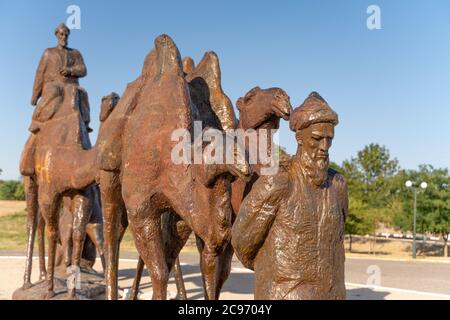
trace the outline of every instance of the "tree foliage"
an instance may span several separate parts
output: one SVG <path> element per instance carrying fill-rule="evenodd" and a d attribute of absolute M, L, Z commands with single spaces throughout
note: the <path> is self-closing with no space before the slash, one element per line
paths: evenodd
<path fill-rule="evenodd" d="M 373 233 L 380 222 L 390 223 L 393 204 L 393 179 L 399 168 L 397 159 L 391 159 L 388 149 L 377 144 L 370 144 L 356 154 L 357 156 L 343 162 L 340 170 L 335 163 L 333 166 L 344 175 L 347 181 L 349 192 L 349 213 L 346 224 L 346 232 L 352 234 L 363 235 Z"/>
<path fill-rule="evenodd" d="M 9 180 L 11 181 L 1 181 L 0 184 L 0 200 L 25 200 L 25 196 L 23 184 L 21 181 Z"/>
<path fill-rule="evenodd" d="M 341 166 L 333 163 L 329 166 L 343 173 L 346 178 L 349 190 L 349 212 L 346 224 L 346 233 L 362 235 L 374 233 L 379 223 L 406 231 L 412 230 L 413 218 L 413 189 L 417 189 L 417 208 L 416 227 L 418 232 L 438 234 L 447 242 L 450 231 L 450 181 L 448 169 L 435 168 L 430 165 L 422 165 L 416 170 L 400 170 L 397 159 L 392 159 L 387 148 L 376 144 L 370 144 L 357 153 L 356 157 L 344 161 Z M 406 188 L 405 183 L 408 179 L 415 183 L 414 188 Z M 427 182 L 428 186 L 424 191 L 419 185 L 422 181 Z M 445 251 L 447 255 L 447 245 Z"/>
<path fill-rule="evenodd" d="M 397 159 L 391 159 L 388 149 L 377 144 L 370 144 L 356 154 L 357 156 L 343 162 L 342 167 L 343 173 L 347 180 L 350 193 L 359 200 L 371 207 L 378 208 L 386 206 L 391 199 L 392 187 L 392 179 L 398 171 L 399 167 Z"/>

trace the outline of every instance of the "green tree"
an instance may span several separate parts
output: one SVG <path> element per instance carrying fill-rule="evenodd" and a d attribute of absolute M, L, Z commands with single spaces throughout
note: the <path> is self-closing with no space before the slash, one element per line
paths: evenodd
<path fill-rule="evenodd" d="M 0 200 L 12 200 L 14 199 L 14 195 L 17 187 L 18 182 L 16 181 L 4 181 L 0 183 Z"/>
<path fill-rule="evenodd" d="M 350 193 L 371 207 L 379 208 L 387 205 L 391 199 L 392 193 L 392 179 L 399 170 L 398 159 L 391 159 L 389 151 L 386 147 L 372 143 L 357 153 L 357 156 L 343 162 L 342 167 L 343 173 L 347 180 Z"/>
<path fill-rule="evenodd" d="M 417 205 L 417 231 L 421 233 L 430 232 L 440 235 L 444 241 L 444 255 L 448 257 L 448 235 L 450 232 L 450 189 L 448 188 L 450 181 L 448 169 L 436 168 L 430 165 L 421 165 L 418 170 L 401 171 L 396 178 L 398 187 L 403 186 L 403 191 L 399 197 L 403 202 L 403 210 L 397 214 L 394 220 L 395 225 L 399 227 L 403 230 L 411 230 L 413 222 L 413 192 L 404 186 L 405 181 L 410 180 L 415 182 L 417 188 L 422 181 L 427 182 L 428 186 L 425 190 L 418 188 Z"/>
<path fill-rule="evenodd" d="M 11 181 L 4 181 L 0 182 L 0 200 L 24 200 L 25 198 L 23 183 L 20 181 L 9 180 Z"/>
<path fill-rule="evenodd" d="M 353 240 L 352 235 L 364 235 L 372 233 L 375 229 L 375 223 L 373 218 L 370 214 L 370 212 L 365 204 L 361 201 L 351 196 L 349 198 L 349 211 L 346 220 L 345 229 L 345 233 L 349 235 L 349 251 L 352 252 L 352 244 Z"/>
<path fill-rule="evenodd" d="M 23 182 L 19 182 L 21 183 L 17 184 L 14 194 L 14 199 L 17 200 L 25 200 L 25 195 L 24 186 Z"/>
<path fill-rule="evenodd" d="M 393 209 L 397 210 L 397 204 L 394 205 L 395 191 L 393 188 L 393 180 L 399 168 L 397 159 L 391 159 L 388 149 L 377 144 L 370 144 L 356 154 L 357 156 L 343 162 L 341 167 L 335 164 L 329 166 L 339 171 L 345 176 L 348 185 L 349 193 L 349 212 L 346 222 L 346 233 L 350 235 L 350 250 L 351 252 L 352 234 L 361 235 L 371 234 L 375 231 L 378 224 L 382 222 L 387 224 L 391 223 Z"/>

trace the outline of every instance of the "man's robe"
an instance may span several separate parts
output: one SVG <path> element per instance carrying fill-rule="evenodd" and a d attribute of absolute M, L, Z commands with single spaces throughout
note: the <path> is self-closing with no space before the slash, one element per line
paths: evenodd
<path fill-rule="evenodd" d="M 33 120 L 39 121 L 43 122 L 49 120 L 56 112 L 61 105 L 64 99 L 65 90 L 66 86 L 73 85 L 79 87 L 78 78 L 86 76 L 87 72 L 82 56 L 78 50 L 69 48 L 60 49 L 62 48 L 55 47 L 46 49 L 40 61 L 36 72 L 32 96 L 32 101 L 35 102 L 40 98 L 33 116 Z M 89 107 L 86 90 L 79 88 L 80 90 L 81 113 L 84 121 L 89 123 Z M 64 68 L 68 68 L 70 74 L 66 76 L 59 74 Z"/>
<path fill-rule="evenodd" d="M 66 92 L 75 92 L 71 89 L 75 86 L 78 92 L 78 97 L 80 112 L 83 122 L 88 125 L 90 121 L 90 110 L 87 92 L 79 86 L 78 78 L 83 77 L 87 74 L 87 70 L 80 52 L 76 49 L 55 47 L 46 49 L 43 54 L 40 61 L 36 72 L 32 95 L 32 103 L 38 102 L 32 117 L 33 121 L 39 123 L 47 121 L 52 118 L 59 108 L 62 106 Z M 34 174 L 34 142 L 36 137 L 33 133 L 28 139 L 26 143 L 21 156 L 19 169 L 22 175 L 26 176 L 30 176 Z M 60 71 L 67 67 L 71 75 L 66 76 L 60 75 Z M 90 148 L 90 142 L 85 146 Z M 89 141 L 88 137 L 83 141 Z M 78 101 L 74 98 L 73 101 Z"/>
<path fill-rule="evenodd" d="M 294 159 L 288 169 L 272 176 L 261 176 L 243 202 L 232 232 L 232 244 L 239 259 L 246 267 L 255 270 L 255 299 L 345 299 L 344 268 L 345 257 L 343 244 L 345 219 L 348 209 L 347 187 L 343 176 L 332 169 L 328 170 L 327 180 L 321 188 L 313 185 Z"/>

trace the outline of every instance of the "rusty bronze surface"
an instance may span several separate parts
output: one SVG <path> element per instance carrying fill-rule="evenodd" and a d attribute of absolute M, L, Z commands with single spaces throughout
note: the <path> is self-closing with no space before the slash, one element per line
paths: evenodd
<path fill-rule="evenodd" d="M 66 47 L 70 30 L 61 23 L 54 32 L 58 39 L 58 46 L 45 51 L 37 69 L 31 104 L 36 106 L 30 130 L 32 133 L 22 152 L 20 169 L 25 178 L 25 188 L 27 200 L 27 229 L 28 237 L 26 267 L 24 278 L 24 288 L 31 288 L 30 280 L 34 239 L 37 228 L 39 237 L 40 279 L 47 278 L 47 298 L 54 297 L 54 273 L 57 257 L 66 266 L 80 267 L 83 255 L 87 262 L 87 266 L 91 266 L 95 260 L 95 253 L 97 249 L 103 263 L 103 241 L 101 212 L 97 187 L 92 185 L 95 181 L 95 154 L 92 150 L 89 138 L 89 105 L 86 91 L 79 86 L 78 79 L 86 75 L 86 69 L 81 55 L 77 50 Z M 45 222 L 49 245 L 47 270 L 45 270 L 43 232 Z M 76 298 L 75 289 L 70 289 L 68 293 L 70 298 Z M 57 256 L 57 247 L 59 241 L 62 245 L 59 258 Z M 64 197 L 64 210 L 60 214 L 60 205 Z M 87 232 L 89 239 L 85 241 Z"/>
<path fill-rule="evenodd" d="M 55 265 L 80 266 L 84 257 L 86 267 L 91 267 L 98 251 L 105 271 L 106 299 L 118 299 L 117 277 L 120 242 L 126 229 L 130 225 L 140 258 L 131 296 L 137 298 L 138 288 L 144 265 L 148 269 L 152 282 L 154 299 L 166 299 L 169 270 L 174 270 L 180 299 L 187 297 L 177 256 L 191 233 L 195 234 L 200 255 L 200 263 L 206 299 L 219 299 L 220 291 L 230 272 L 234 246 L 240 260 L 256 273 L 256 299 L 345 299 L 343 282 L 343 229 L 347 207 L 346 183 L 340 174 L 328 168 L 328 150 L 333 139 L 337 116 L 317 93 L 312 94 L 292 113 L 289 97 L 281 88 L 262 89 L 256 86 L 236 102 L 241 118 L 237 120 L 230 100 L 222 90 L 219 57 L 213 52 L 206 52 L 197 67 L 189 56 L 181 60 L 178 49 L 170 36 L 162 35 L 155 39 L 153 48 L 146 57 L 141 73 L 136 80 L 128 84 L 121 98 L 114 92 L 103 98 L 100 113 L 101 124 L 96 144 L 92 147 L 89 138 L 89 104 L 86 90 L 80 87 L 78 80 L 87 73 L 81 53 L 66 46 L 70 32 L 63 24 L 55 29 L 59 46 L 46 50 L 39 64 L 33 89 L 32 105 L 36 106 L 30 130 L 31 134 L 22 153 L 20 168 L 25 178 L 28 216 L 27 221 L 28 242 L 24 289 L 29 288 L 34 237 L 38 232 L 41 278 L 46 278 L 47 298 L 54 297 Z M 226 137 L 231 129 L 254 129 L 258 138 L 268 138 L 268 157 L 273 143 L 270 129 L 279 129 L 280 119 L 289 120 L 291 129 L 295 131 L 299 147 L 296 155 L 282 163 L 279 173 L 267 176 L 260 173 L 268 166 L 258 162 L 250 166 L 246 159 L 232 164 L 175 164 L 170 157 L 176 142 L 170 138 L 175 129 L 186 129 L 196 141 L 193 128 L 195 121 L 201 121 L 203 127 L 214 128 Z M 46 225 L 50 256 L 45 270 L 43 231 Z M 75 290 L 68 290 L 69 298 L 76 298 Z M 242 150 L 237 147 L 232 150 L 237 156 Z M 58 210 L 62 201 L 64 205 L 63 211 Z"/>
<path fill-rule="evenodd" d="M 192 130 L 193 115 L 197 106 L 191 103 L 189 87 L 186 81 L 178 49 L 170 37 L 163 35 L 155 39 L 155 47 L 146 57 L 141 75 L 134 81 L 128 85 L 116 108 L 102 129 L 106 134 L 100 134 L 96 145 L 100 152 L 100 185 L 102 196 L 106 250 L 108 259 L 106 266 L 107 298 L 117 300 L 117 270 L 120 221 L 125 208 L 138 251 L 150 274 L 153 286 L 153 298 L 158 299 L 165 299 L 167 295 L 167 283 L 169 273 L 182 247 L 180 240 L 166 241 L 167 233 L 161 228 L 161 217 L 164 212 L 170 212 L 180 217 L 189 229 L 194 231 L 199 240 L 201 248 L 201 264 L 204 276 L 206 297 L 210 299 L 216 298 L 216 257 L 229 242 L 231 227 L 231 208 L 229 200 L 232 175 L 244 178 L 250 174 L 250 169 L 247 163 L 239 163 L 231 165 L 174 164 L 171 159 L 171 151 L 175 144 L 171 139 L 172 132 L 176 129 Z M 211 206 L 211 201 L 217 205 Z"/>
<path fill-rule="evenodd" d="M 251 90 L 243 97 L 238 100 L 237 105 L 240 112 L 240 120 L 236 120 L 235 114 L 230 100 L 222 90 L 220 65 L 218 57 L 213 51 L 206 52 L 199 64 L 195 66 L 193 59 L 189 57 L 183 58 L 183 70 L 189 85 L 190 94 L 193 105 L 193 121 L 202 121 L 203 125 L 221 130 L 236 129 L 255 129 L 258 139 L 261 134 L 271 131 L 260 130 L 278 129 L 280 118 L 288 120 L 292 108 L 290 104 L 289 97 L 282 89 L 278 88 L 263 89 L 256 87 Z M 179 218 L 163 219 L 163 233 L 170 241 L 177 251 L 186 243 L 191 231 L 185 222 Z M 252 179 L 235 179 L 231 186 L 232 215 L 231 220 L 233 222 L 242 200 L 258 177 L 262 165 L 256 162 L 253 166 Z M 223 251 L 219 256 L 219 270 L 216 289 L 216 298 L 220 296 L 220 291 L 231 270 L 231 261 L 234 252 L 232 246 L 228 243 Z M 132 289 L 132 298 L 136 298 L 140 279 L 144 265 L 140 262 L 138 264 L 136 277 Z M 174 269 L 179 298 L 184 298 L 185 294 L 182 289 L 184 285 L 178 269 Z M 202 243 L 197 241 L 200 253 L 202 250 Z M 169 246 L 167 250 L 171 253 L 174 249 Z M 225 192 L 224 197 L 229 197 L 229 191 Z M 268 139 L 270 145 L 272 140 L 271 135 Z M 248 143 L 246 147 L 248 152 Z"/>
<path fill-rule="evenodd" d="M 344 268 L 344 223 L 348 208 L 347 186 L 342 175 L 328 167 L 329 161 L 328 151 L 334 137 L 334 128 L 338 121 L 336 114 L 317 93 L 312 93 L 301 106 L 293 111 L 290 121 L 290 127 L 295 132 L 298 145 L 297 153 L 292 158 L 286 170 L 282 170 L 276 175 L 262 176 L 258 179 L 241 205 L 232 233 L 232 243 L 238 257 L 245 266 L 255 271 L 255 299 L 345 299 Z"/>
<path fill-rule="evenodd" d="M 288 96 L 282 89 L 276 88 L 263 89 L 256 87 L 251 90 L 243 97 L 238 100 L 237 105 L 240 112 L 240 117 L 237 127 L 245 130 L 254 129 L 258 138 L 263 134 L 269 132 L 260 129 L 278 129 L 280 118 L 287 120 L 292 110 Z M 232 223 L 243 199 L 251 189 L 253 185 L 260 175 L 260 171 L 263 165 L 258 162 L 252 165 L 253 171 L 251 180 L 237 179 L 232 183 Z M 176 243 L 180 246 L 184 246 L 191 232 L 191 231 L 182 220 L 174 218 L 163 221 L 163 228 L 167 237 L 176 238 Z M 230 274 L 232 257 L 234 252 L 232 247 L 229 243 L 219 257 L 219 272 L 216 295 L 219 297 L 221 288 Z M 204 108 L 203 117 L 220 127 L 220 122 L 217 115 L 212 108 Z M 191 92 L 192 100 L 209 103 L 208 94 L 198 94 L 195 90 L 200 91 L 195 87 Z M 177 288 L 182 287 L 182 277 L 174 270 L 176 277 Z M 136 279 L 142 275 L 143 264 L 138 264 Z M 197 83 L 205 83 L 197 73 L 196 77 L 189 77 L 196 80 Z M 137 287 L 140 282 L 135 280 L 132 289 L 133 293 L 137 292 Z M 220 73 L 217 73 L 214 81 L 220 83 Z M 183 291 L 178 290 L 178 297 L 184 297 Z M 215 55 L 214 64 L 218 65 L 217 57 Z M 273 143 L 271 135 L 268 139 L 269 143 Z M 206 87 L 202 91 L 208 93 L 209 89 Z M 213 54 L 208 52 L 205 56 Z M 189 61 L 187 57 L 183 61 Z M 230 110 L 227 104 L 226 110 Z M 230 115 L 224 119 L 230 119 Z M 172 227 L 177 224 L 177 228 Z M 204 99 L 198 99 L 199 96 Z M 270 156 L 270 147 L 268 151 Z M 224 114 L 227 112 L 217 113 Z M 244 146 L 248 149 L 248 145 Z"/>

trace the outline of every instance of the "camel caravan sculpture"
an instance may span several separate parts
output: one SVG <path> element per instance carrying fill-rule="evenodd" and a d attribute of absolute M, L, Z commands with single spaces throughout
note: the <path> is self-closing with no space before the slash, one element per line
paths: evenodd
<path fill-rule="evenodd" d="M 89 103 L 86 91 L 79 86 L 78 79 L 86 75 L 86 69 L 80 52 L 67 47 L 68 29 L 63 23 L 55 31 L 59 46 L 45 50 L 37 71 L 32 101 L 36 108 L 30 128 L 31 133 L 21 157 L 21 172 L 25 177 L 27 204 L 27 255 L 23 291 L 31 288 L 31 273 L 34 239 L 37 230 L 39 245 L 40 279 L 46 279 L 45 299 L 54 298 L 55 264 L 60 259 L 73 273 L 80 265 L 83 257 L 92 268 L 97 251 L 103 263 L 106 299 L 118 299 L 118 271 L 120 242 L 129 224 L 140 259 L 131 293 L 131 299 L 137 299 L 143 268 L 147 267 L 151 279 L 154 299 L 166 299 L 169 273 L 174 268 L 180 298 L 186 298 L 178 256 L 193 231 L 197 240 L 205 299 L 218 299 L 223 285 L 230 273 L 232 256 L 231 231 L 241 205 L 261 175 L 275 175 L 280 164 L 284 168 L 289 163 L 274 163 L 273 134 L 279 127 L 280 119 L 289 120 L 292 109 L 288 95 L 280 88 L 254 88 L 236 102 L 241 118 L 236 118 L 232 103 L 223 91 L 218 55 L 208 51 L 196 67 L 190 56 L 181 61 L 179 50 L 169 36 L 163 34 L 155 39 L 154 47 L 146 57 L 140 75 L 127 86 L 121 98 L 115 92 L 103 97 L 100 114 L 100 126 L 96 144 L 92 147 L 89 138 Z M 48 265 L 45 269 L 43 227 L 47 230 L 48 248 Z M 77 298 L 75 286 L 67 289 L 69 299 Z M 241 140 L 235 136 L 238 130 L 246 133 Z M 61 257 L 57 258 L 57 243 L 61 243 Z"/>
<path fill-rule="evenodd" d="M 236 119 L 230 100 L 222 91 L 220 66 L 218 56 L 213 52 L 207 52 L 196 68 L 191 57 L 186 57 L 183 64 L 193 103 L 203 109 L 201 121 L 206 124 L 222 130 L 239 129 L 246 131 L 253 130 L 254 141 L 262 141 L 261 135 L 266 135 L 267 147 L 261 151 L 266 152 L 265 159 L 275 159 L 272 155 L 272 135 L 279 127 L 280 118 L 288 120 L 292 109 L 288 95 L 280 88 L 261 89 L 257 86 L 251 90 L 243 97 L 238 100 L 237 105 L 240 115 L 240 120 Z M 262 163 L 259 157 L 252 162 L 252 176 L 250 180 L 238 179 L 232 182 L 231 196 L 232 211 L 231 224 L 235 219 L 241 202 L 259 176 L 263 167 L 269 168 L 273 163 Z M 175 217 L 169 218 L 165 221 L 169 224 L 177 223 L 177 227 L 170 227 L 162 228 L 168 232 L 173 231 L 170 235 L 171 243 L 181 247 L 185 245 L 191 232 L 185 222 Z M 228 277 L 231 269 L 231 260 L 234 252 L 232 247 L 229 243 L 224 250 L 223 254 L 219 256 L 219 273 L 216 289 L 216 297 L 219 297 L 221 288 Z M 130 295 L 133 300 L 137 298 L 138 287 L 144 265 L 143 260 L 139 259 L 137 270 L 136 279 L 133 284 Z M 249 143 L 245 143 L 246 153 L 249 154 Z M 177 282 L 177 289 L 183 288 L 183 285 Z M 186 296 L 178 290 L 178 297 Z M 199 240 L 197 243 L 200 251 L 202 245 Z M 254 154 L 260 154 L 257 147 Z M 178 274 L 179 279 L 183 278 Z"/>

